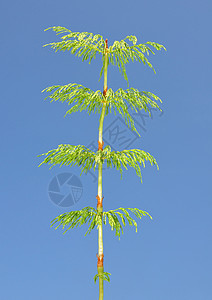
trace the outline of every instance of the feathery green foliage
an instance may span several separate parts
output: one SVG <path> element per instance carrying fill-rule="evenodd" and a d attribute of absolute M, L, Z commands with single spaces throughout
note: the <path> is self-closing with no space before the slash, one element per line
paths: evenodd
<path fill-rule="evenodd" d="M 154 73 L 156 73 L 155 70 L 152 65 L 144 54 L 148 55 L 149 57 L 149 53 L 155 54 L 149 46 L 151 46 L 156 50 L 166 49 L 163 45 L 153 42 L 147 42 L 143 44 L 137 44 L 137 40 L 136 36 L 127 36 L 126 38 L 120 41 L 115 41 L 112 46 L 110 46 L 108 51 L 109 55 L 109 62 L 113 65 L 117 65 L 119 69 L 119 70 L 124 77 L 124 78 L 128 83 L 129 84 L 125 65 L 131 60 L 132 62 L 137 61 L 141 63 L 141 61 L 144 65 L 146 64 L 151 68 L 153 69 Z M 133 43 L 132 47 L 125 41 L 127 40 Z"/>
<path fill-rule="evenodd" d="M 78 84 L 68 84 L 63 86 L 59 85 L 52 86 L 45 89 L 41 92 L 53 92 L 44 99 L 50 98 L 51 101 L 55 101 L 66 102 L 73 107 L 66 112 L 66 115 L 75 112 L 85 110 L 90 114 L 92 112 L 96 113 L 96 112 L 100 113 L 104 101 L 106 101 L 106 116 L 110 110 L 110 114 L 112 110 L 116 116 L 116 112 L 120 113 L 128 127 L 137 132 L 140 137 L 134 125 L 134 121 L 130 114 L 128 110 L 127 104 L 129 104 L 132 111 L 136 112 L 143 109 L 146 113 L 148 111 L 150 116 L 151 114 L 148 106 L 159 109 L 161 112 L 161 109 L 156 101 L 162 102 L 160 98 L 152 93 L 144 91 L 140 92 L 136 88 L 131 88 L 124 90 L 121 88 L 114 92 L 111 88 L 107 91 L 106 100 L 103 95 L 103 94 L 99 89 L 95 92 L 90 89 Z"/>
<path fill-rule="evenodd" d="M 79 57 L 82 57 L 82 60 L 89 60 L 89 64 L 93 58 L 96 58 L 96 54 L 99 53 L 102 55 L 103 66 L 100 73 L 100 79 L 103 73 L 105 58 L 105 43 L 104 39 L 101 35 L 97 34 L 95 35 L 91 33 L 85 32 L 73 32 L 65 27 L 57 26 L 46 28 L 46 30 L 52 29 L 58 35 L 65 34 L 59 38 L 63 41 L 50 43 L 43 46 L 49 46 L 56 51 L 69 51 Z M 137 40 L 136 36 L 131 35 L 120 41 L 115 41 L 112 46 L 107 49 L 108 57 L 108 63 L 118 66 L 119 70 L 124 77 L 124 78 L 129 84 L 125 65 L 130 61 L 134 62 L 135 61 L 141 62 L 145 65 L 146 64 L 155 71 L 152 65 L 149 61 L 146 56 L 149 56 L 149 53 L 155 54 L 153 50 L 150 47 L 150 46 L 156 50 L 166 49 L 163 45 L 153 42 L 147 42 L 143 44 L 137 44 Z M 133 44 L 131 46 L 125 41 L 127 40 Z"/>
<path fill-rule="evenodd" d="M 127 171 L 127 165 L 134 168 L 136 172 L 136 173 L 141 180 L 142 183 L 141 166 L 145 167 L 145 161 L 149 161 L 151 165 L 156 165 L 157 169 L 159 169 L 159 167 L 154 157 L 147 152 L 144 151 L 139 149 L 134 149 L 118 151 L 111 151 L 111 147 L 108 145 L 103 149 L 102 154 L 102 159 L 107 163 L 107 167 L 116 167 L 116 169 L 120 171 L 121 175 L 121 179 L 123 171 L 122 167 L 124 167 Z"/>
<path fill-rule="evenodd" d="M 97 210 L 92 207 L 86 207 L 81 210 L 77 211 L 70 211 L 72 212 L 62 214 L 55 218 L 51 223 L 52 223 L 51 228 L 55 223 L 59 223 L 55 229 L 59 228 L 61 225 L 63 229 L 67 226 L 69 227 L 65 230 L 64 234 L 69 230 L 82 225 L 86 223 L 88 223 L 89 226 L 85 236 L 93 229 L 101 223 L 101 217 Z"/>
<path fill-rule="evenodd" d="M 137 208 L 118 208 L 118 209 L 107 211 L 109 212 L 103 212 L 103 222 L 106 226 L 106 222 L 107 218 L 112 231 L 115 230 L 115 235 L 119 237 L 119 241 L 121 232 L 123 235 L 123 230 L 122 223 L 125 227 L 126 224 L 126 221 L 128 221 L 129 225 L 132 226 L 134 225 L 137 233 L 137 225 L 136 221 L 132 218 L 127 210 L 131 211 L 137 218 L 141 219 L 141 217 L 148 215 L 152 220 L 152 218 L 148 213 Z M 118 217 L 120 217 L 122 224 L 121 223 Z M 120 212 L 121 210 L 122 212 L 122 213 Z"/>
<path fill-rule="evenodd" d="M 67 165 L 71 167 L 76 165 L 80 167 L 81 167 L 82 171 L 81 174 L 83 172 L 87 173 L 93 166 L 95 171 L 96 162 L 95 161 L 96 157 L 95 152 L 93 152 L 89 149 L 82 145 L 74 146 L 72 145 L 60 144 L 57 149 L 55 149 L 51 150 L 46 153 L 40 155 L 38 156 L 46 155 L 46 157 L 42 163 L 39 166 L 43 164 L 44 163 L 53 165 L 50 168 L 50 169 L 55 165 L 59 164 L 60 166 L 64 165 L 67 166 Z"/>
<path fill-rule="evenodd" d="M 103 53 L 104 47 L 105 42 L 102 36 L 98 34 L 94 35 L 92 33 L 84 32 L 72 32 L 72 31 L 60 26 L 53 26 L 55 27 L 50 27 L 45 30 L 45 31 L 51 29 L 56 32 L 57 35 L 62 34 L 66 34 L 61 37 L 62 41 L 60 42 L 55 42 L 44 45 L 44 47 L 49 46 L 55 50 L 57 52 L 58 50 L 63 51 L 67 51 L 65 50 L 71 51 L 71 53 L 76 55 L 78 57 L 82 57 L 82 60 L 89 60 L 89 64 L 93 58 L 96 58 L 96 53 Z"/>
<path fill-rule="evenodd" d="M 115 235 L 119 237 L 120 241 L 120 234 L 123 233 L 123 229 L 122 225 L 125 226 L 127 221 L 130 226 L 134 225 L 137 233 L 137 225 L 136 221 L 132 218 L 127 210 L 134 214 L 137 218 L 141 219 L 144 216 L 148 215 L 152 220 L 152 218 L 148 213 L 137 208 L 120 208 L 101 213 L 92 207 L 86 207 L 81 210 L 77 211 L 70 211 L 72 212 L 62 214 L 56 217 L 52 222 L 51 227 L 57 223 L 59 225 L 54 229 L 58 229 L 62 225 L 62 229 L 67 228 L 63 234 L 64 234 L 69 230 L 75 228 L 84 224 L 88 222 L 88 229 L 85 236 L 89 233 L 96 227 L 102 224 L 102 221 L 106 226 L 107 220 L 110 226 L 113 232 L 115 229 Z"/>
<path fill-rule="evenodd" d="M 59 145 L 57 149 L 50 150 L 50 151 L 39 156 L 45 155 L 46 156 L 42 163 L 39 166 L 44 163 L 53 165 L 50 168 L 55 165 L 59 164 L 60 166 L 64 165 L 73 166 L 78 165 L 81 169 L 81 175 L 83 172 L 87 173 L 91 169 L 95 170 L 96 167 L 100 161 L 107 163 L 107 167 L 114 167 L 120 171 L 122 179 L 123 167 L 127 170 L 127 165 L 134 168 L 137 174 L 140 178 L 142 183 L 141 166 L 145 167 L 145 162 L 149 161 L 151 165 L 155 165 L 159 168 L 157 163 L 154 157 L 149 154 L 149 153 L 139 149 L 135 149 L 118 151 L 111 151 L 111 148 L 108 144 L 103 150 L 99 150 L 96 152 L 94 152 L 82 145 L 75 146 L 71 145 Z"/>
<path fill-rule="evenodd" d="M 101 107 L 102 109 L 103 95 L 102 93 L 99 89 L 95 92 L 90 89 L 83 86 L 79 84 L 68 84 L 63 86 L 59 85 L 52 86 L 45 89 L 41 92 L 53 92 L 53 93 L 45 98 L 45 100 L 50 97 L 51 101 L 55 101 L 66 102 L 69 104 L 67 105 L 74 105 L 71 109 L 66 112 L 66 115 L 78 111 L 86 110 L 89 114 L 92 112 L 96 112 L 100 113 Z"/>
<path fill-rule="evenodd" d="M 135 88 L 131 88 L 124 90 L 122 88 L 118 89 L 115 93 L 111 88 L 107 91 L 107 95 L 106 99 L 107 103 L 106 112 L 107 115 L 110 109 L 110 113 L 113 109 L 115 116 L 117 112 L 121 114 L 125 121 L 126 125 L 134 131 L 140 136 L 140 135 L 136 129 L 134 123 L 134 121 L 131 115 L 128 110 L 127 104 L 129 104 L 131 109 L 131 110 L 136 112 L 142 110 L 146 112 L 148 111 L 150 116 L 151 116 L 151 112 L 148 106 L 159 109 L 161 111 L 162 111 L 158 104 L 153 100 L 159 101 L 162 102 L 160 98 L 152 93 L 144 91 L 140 92 L 136 89 Z M 154 100 L 151 99 L 152 97 Z"/>
<path fill-rule="evenodd" d="M 103 280 L 110 282 L 110 277 L 108 276 L 112 274 L 111 273 L 105 272 L 102 273 L 104 274 L 96 274 L 93 279 L 94 279 L 95 284 L 96 282 L 99 277 L 103 278 Z"/>

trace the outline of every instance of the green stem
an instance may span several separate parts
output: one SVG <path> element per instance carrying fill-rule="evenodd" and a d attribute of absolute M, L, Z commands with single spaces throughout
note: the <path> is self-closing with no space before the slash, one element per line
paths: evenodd
<path fill-rule="evenodd" d="M 99 281 L 99 300 L 103 300 L 104 290 L 103 284 L 104 280 L 103 282 L 103 277 L 100 275 L 103 275 L 104 269 L 103 267 L 98 267 Z"/>
<path fill-rule="evenodd" d="M 103 228 L 102 221 L 101 223 L 98 227 L 98 256 L 102 261 L 102 266 L 101 264 L 97 266 L 98 274 L 100 275 L 99 278 L 99 300 L 103 300 L 104 291 L 103 282 L 103 276 L 102 276 L 104 271 L 103 262 Z M 107 45 L 107 41 L 106 39 L 105 48 L 105 52 L 104 73 L 104 89 L 103 94 L 104 96 L 104 100 L 106 100 L 107 84 L 107 74 L 108 62 Z M 102 141 L 103 131 L 103 124 L 106 108 L 106 102 L 103 102 L 103 105 L 99 123 L 99 142 L 102 146 L 103 144 L 103 139 Z M 103 162 L 101 161 L 100 160 L 98 167 L 98 197 L 102 202 L 102 166 Z M 97 210 L 101 213 L 104 209 L 100 206 L 97 206 Z"/>
<path fill-rule="evenodd" d="M 103 124 L 105 113 L 106 107 L 106 103 L 103 103 L 102 111 L 101 114 L 99 124 L 99 142 L 103 143 L 102 142 L 103 130 Z"/>

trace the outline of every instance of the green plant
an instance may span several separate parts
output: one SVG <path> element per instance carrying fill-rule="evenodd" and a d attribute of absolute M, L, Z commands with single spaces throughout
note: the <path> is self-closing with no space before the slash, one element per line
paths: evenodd
<path fill-rule="evenodd" d="M 139 220 L 143 216 L 147 215 L 151 218 L 148 213 L 137 208 L 121 208 L 104 212 L 103 207 L 102 182 L 102 167 L 105 162 L 108 167 L 114 167 L 122 173 L 124 168 L 133 167 L 140 178 L 142 183 L 141 166 L 145 167 L 145 162 L 149 162 L 158 168 L 156 160 L 148 153 L 138 149 L 125 150 L 121 151 L 111 151 L 111 146 L 106 146 L 103 150 L 103 127 L 104 117 L 113 110 L 115 114 L 120 113 L 128 126 L 130 128 L 138 133 L 135 127 L 133 119 L 128 109 L 128 104 L 132 111 L 144 110 L 151 114 L 149 107 L 153 107 L 161 110 L 157 102 L 161 102 L 161 99 L 152 93 L 144 91 L 141 92 L 134 88 L 129 88 L 125 90 L 121 88 L 114 92 L 111 88 L 108 90 L 107 81 L 108 65 L 110 64 L 118 66 L 119 70 L 129 85 L 128 79 L 125 66 L 129 61 L 137 61 L 147 65 L 155 71 L 152 65 L 147 58 L 150 53 L 154 54 L 152 48 L 158 50 L 164 49 L 166 50 L 164 46 L 153 42 L 147 42 L 144 44 L 137 44 L 137 38 L 134 36 L 128 36 L 124 39 L 120 41 L 115 41 L 112 46 L 108 47 L 108 39 L 104 40 L 101 35 L 95 35 L 85 32 L 73 32 L 63 27 L 51 27 L 56 34 L 61 34 L 61 41 L 52 43 L 45 45 L 50 47 L 57 51 L 69 51 L 79 57 L 90 62 L 99 54 L 102 56 L 102 68 L 99 77 L 104 76 L 104 82 L 103 93 L 100 90 L 94 91 L 79 84 L 56 85 L 43 90 L 50 93 L 47 97 L 54 101 L 67 102 L 71 107 L 66 114 L 70 114 L 74 112 L 85 110 L 90 114 L 92 112 L 100 114 L 99 127 L 98 150 L 96 153 L 81 145 L 76 146 L 70 145 L 59 145 L 58 148 L 43 154 L 46 157 L 40 165 L 44 163 L 53 165 L 79 166 L 82 172 L 88 172 L 88 170 L 98 168 L 98 185 L 97 208 L 90 207 L 86 207 L 81 210 L 65 213 L 55 218 L 52 222 L 52 226 L 57 224 L 57 228 L 61 226 L 67 231 L 87 223 L 88 227 L 86 234 L 91 232 L 93 228 L 98 228 L 98 242 L 97 269 L 98 273 L 94 277 L 94 281 L 99 280 L 99 300 L 103 300 L 103 284 L 104 280 L 110 281 L 109 277 L 110 273 L 104 272 L 103 261 L 103 226 L 108 222 L 112 229 L 119 238 L 127 221 L 130 226 L 134 225 L 137 232 L 137 224 L 130 214 L 134 214 Z"/>

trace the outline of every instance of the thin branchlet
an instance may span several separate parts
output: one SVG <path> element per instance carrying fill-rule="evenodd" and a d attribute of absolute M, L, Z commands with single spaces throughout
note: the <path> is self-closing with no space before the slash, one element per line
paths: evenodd
<path fill-rule="evenodd" d="M 82 145 L 75 146 L 71 145 L 63 144 L 56 149 L 51 150 L 46 153 L 39 155 L 40 156 L 44 155 L 46 156 L 43 161 L 39 166 L 43 164 L 50 164 L 52 169 L 52 166 L 58 165 L 63 166 L 63 165 L 72 167 L 76 165 L 81 168 L 81 175 L 83 172 L 86 173 L 92 169 L 95 171 L 96 167 L 99 163 L 99 162 L 106 163 L 108 168 L 115 167 L 121 174 L 121 179 L 124 167 L 127 171 L 127 166 L 131 167 L 135 169 L 136 173 L 142 182 L 141 168 L 145 167 L 145 163 L 148 162 L 152 165 L 154 165 L 159 168 L 157 163 L 154 157 L 149 153 L 139 149 L 134 149 L 118 151 L 111 151 L 111 148 L 108 144 L 104 149 L 100 149 L 96 152 L 91 151 L 90 149 Z"/>
<path fill-rule="evenodd" d="M 151 115 L 151 108 L 157 109 L 162 112 L 162 110 L 157 102 L 162 102 L 160 98 L 151 92 L 141 91 L 135 88 L 131 88 L 124 90 L 121 88 L 114 92 L 111 88 L 107 90 L 106 88 L 107 97 L 105 99 L 104 90 L 102 93 L 100 90 L 94 91 L 79 84 L 73 83 L 75 84 L 60 85 L 56 85 L 46 88 L 41 92 L 45 92 L 52 93 L 45 98 L 45 99 L 49 98 L 51 101 L 59 101 L 63 103 L 65 102 L 72 107 L 66 113 L 66 115 L 76 112 L 85 110 L 89 115 L 92 113 L 100 113 L 104 102 L 106 105 L 106 110 L 105 114 L 108 115 L 109 112 L 114 112 L 115 116 L 118 112 L 122 116 L 125 121 L 126 125 L 134 131 L 140 136 L 140 135 L 135 127 L 134 120 L 132 116 L 133 112 L 137 113 L 139 111 L 143 110 Z"/>
<path fill-rule="evenodd" d="M 54 42 L 44 45 L 44 47 L 49 46 L 56 51 L 69 51 L 74 54 L 78 57 L 82 57 L 83 62 L 84 61 L 88 60 L 90 64 L 92 60 L 96 58 L 96 54 L 101 54 L 103 62 L 103 66 L 100 73 L 100 79 L 102 75 L 104 67 L 104 58 L 105 42 L 104 38 L 100 34 L 96 34 L 85 32 L 73 32 L 65 27 L 57 26 L 46 28 L 46 30 L 52 29 L 58 35 L 60 35 L 61 41 L 59 42 Z M 158 43 L 154 42 L 148 42 L 141 44 L 137 44 L 137 37 L 132 35 L 127 37 L 120 41 L 116 41 L 107 49 L 109 63 L 117 66 L 122 75 L 129 85 L 128 77 L 126 71 L 126 64 L 130 62 L 138 61 L 140 63 L 147 64 L 155 73 L 155 70 L 152 65 L 147 58 L 151 52 L 154 56 L 154 52 L 149 46 L 158 51 L 163 50 L 161 49 L 167 50 L 164 46 Z M 129 42 L 133 44 L 131 46 Z"/>
<path fill-rule="evenodd" d="M 93 229 L 101 225 L 101 218 L 105 225 L 108 223 L 110 226 L 112 231 L 115 231 L 115 235 L 120 239 L 121 234 L 123 234 L 123 226 L 126 226 L 127 222 L 130 226 L 134 226 L 136 231 L 138 226 L 137 222 L 130 216 L 130 212 L 135 215 L 139 219 L 145 216 L 149 216 L 152 220 L 152 217 L 147 212 L 137 208 L 123 208 L 121 207 L 117 209 L 113 210 L 105 211 L 100 213 L 92 207 L 86 207 L 81 210 L 75 211 L 70 211 L 72 212 L 62 214 L 52 220 L 51 225 L 52 226 L 56 225 L 55 229 L 62 227 L 63 231 L 65 228 L 64 235 L 68 230 L 79 227 L 87 223 L 88 225 L 88 229 L 84 235 L 90 234 Z"/>

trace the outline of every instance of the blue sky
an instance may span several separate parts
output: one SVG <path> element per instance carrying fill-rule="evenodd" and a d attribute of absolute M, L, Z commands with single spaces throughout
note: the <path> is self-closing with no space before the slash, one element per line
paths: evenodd
<path fill-rule="evenodd" d="M 134 140 L 128 148 L 138 148 L 150 152 L 157 160 L 160 167 L 159 171 L 147 164 L 143 172 L 143 185 L 132 169 L 124 172 L 122 181 L 116 170 L 105 170 L 103 176 L 104 210 L 122 207 L 137 207 L 151 213 L 153 220 L 144 217 L 139 224 L 138 233 L 132 228 L 126 227 L 120 241 L 108 227 L 104 228 L 105 271 L 112 273 L 111 283 L 105 283 L 105 299 L 186 300 L 211 300 L 212 252 L 211 225 L 212 194 L 211 189 L 212 146 L 211 101 L 211 20 L 212 6 L 210 1 L 110 1 L 29 1 L 5 1 L 1 3 L 1 56 L 1 200 L 0 236 L 1 283 L 0 300 L 98 299 L 98 285 L 94 284 L 93 277 L 96 273 L 97 230 L 85 238 L 86 226 L 65 234 L 50 227 L 50 221 L 58 215 L 67 211 L 81 209 L 86 206 L 96 206 L 97 184 L 93 175 L 80 175 L 79 168 L 55 167 L 50 170 L 47 165 L 38 166 L 42 160 L 36 156 L 54 148 L 60 144 L 87 145 L 97 141 L 99 116 L 77 113 L 64 118 L 68 105 L 60 103 L 50 103 L 41 92 L 45 87 L 56 84 L 79 83 L 94 90 L 102 89 L 103 81 L 98 82 L 101 65 L 100 56 L 90 65 L 68 53 L 55 53 L 49 48 L 41 46 L 58 38 L 52 31 L 44 32 L 44 28 L 61 25 L 75 31 L 97 32 L 107 38 L 109 45 L 129 35 L 136 35 L 139 43 L 154 41 L 165 45 L 167 49 L 149 57 L 157 73 L 139 63 L 129 64 L 127 68 L 130 86 L 141 90 L 153 92 L 163 100 L 163 114 L 154 111 L 152 119 L 144 116 L 138 120 L 141 137 Z M 76 204 L 66 208 L 55 205 L 48 196 L 48 185 L 54 177 L 66 171 L 80 179 L 84 192 Z M 127 88 L 127 84 L 115 67 L 109 67 L 108 86 L 114 89 Z M 105 118 L 104 130 L 116 122 L 122 122 L 112 115 Z M 124 127 L 125 137 L 132 138 L 132 133 Z M 124 149 L 124 145 L 116 145 L 116 150 Z"/>

